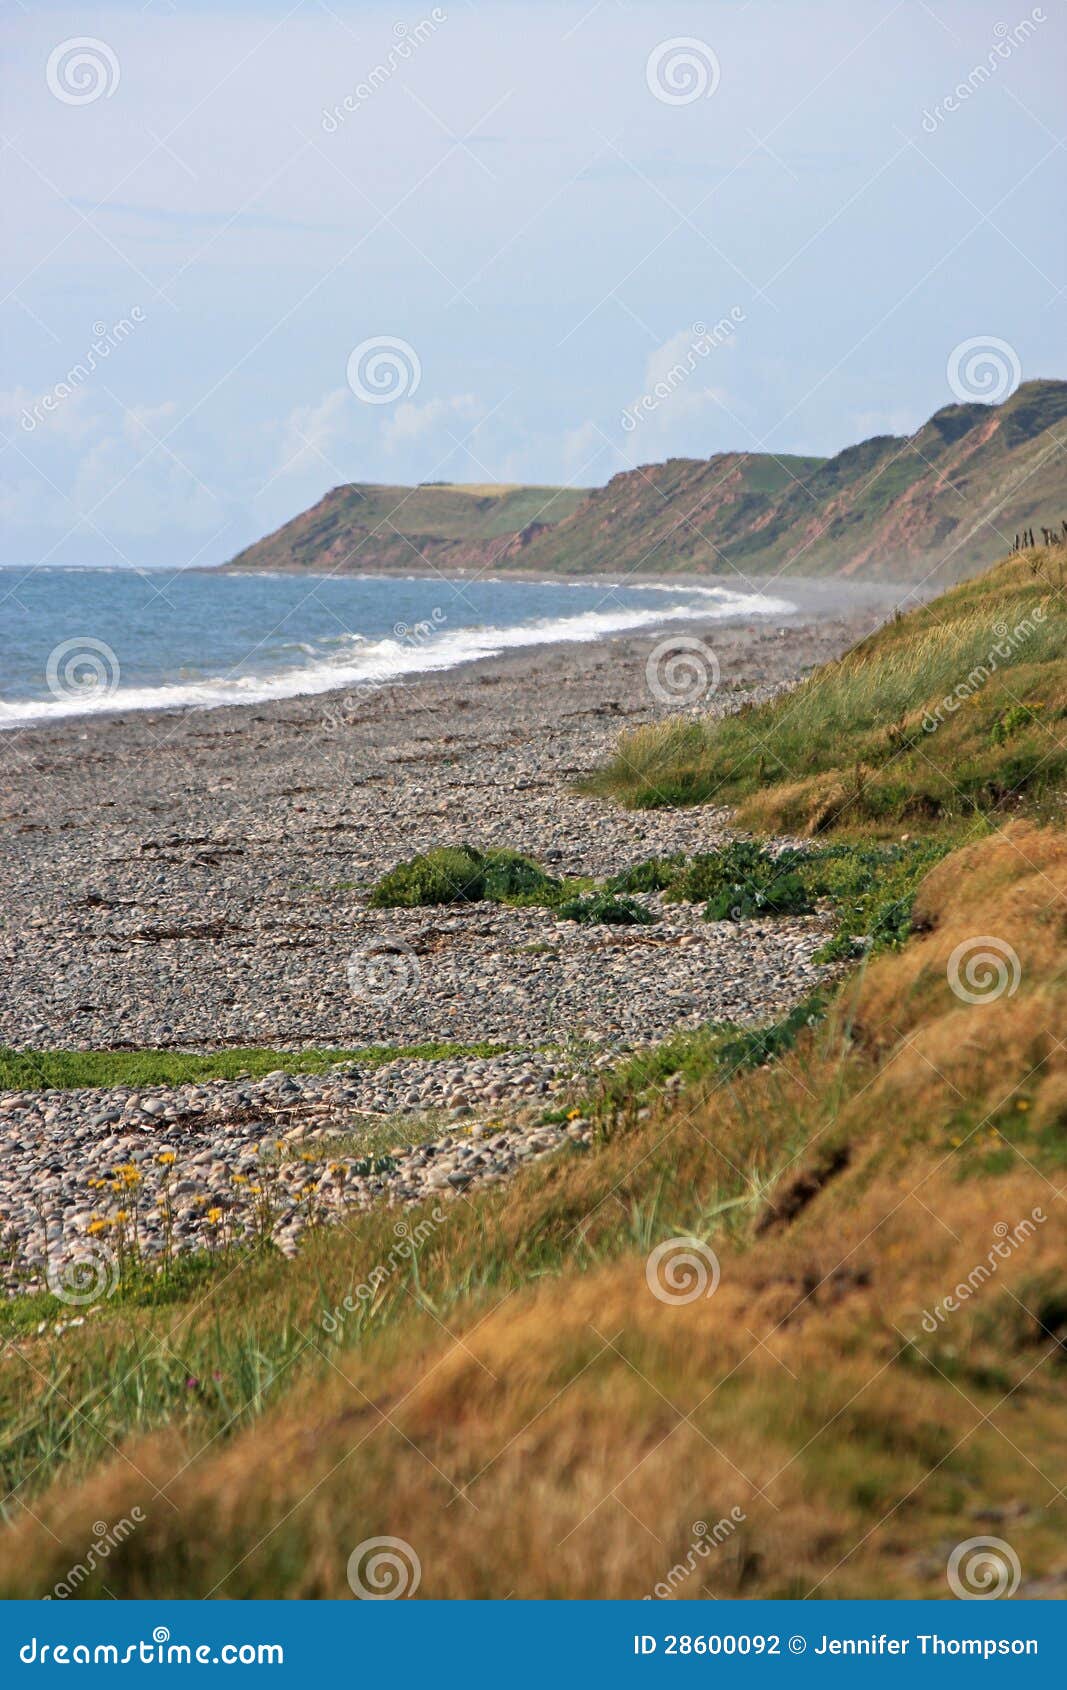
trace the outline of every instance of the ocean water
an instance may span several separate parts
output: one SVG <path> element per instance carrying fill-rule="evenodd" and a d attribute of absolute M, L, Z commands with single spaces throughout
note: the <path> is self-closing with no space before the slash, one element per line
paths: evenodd
<path fill-rule="evenodd" d="M 555 641 L 582 641 L 693 618 L 753 618 L 793 610 L 789 600 L 713 587 L 503 580 L 203 573 L 42 567 L 0 570 L 0 728 L 101 711 L 215 706 L 316 694 L 449 668 L 473 658 Z"/>

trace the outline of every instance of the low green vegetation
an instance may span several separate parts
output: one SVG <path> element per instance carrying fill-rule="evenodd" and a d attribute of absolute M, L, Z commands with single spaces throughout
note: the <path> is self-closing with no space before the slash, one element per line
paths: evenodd
<path fill-rule="evenodd" d="M 971 819 L 1028 813 L 1041 820 L 1057 815 L 1067 767 L 1067 681 L 1062 660 L 1067 634 L 1062 547 L 1020 554 L 927 605 L 891 621 L 838 660 L 823 666 L 789 693 L 715 721 L 668 720 L 623 736 L 614 759 L 587 783 L 588 789 L 640 809 L 714 802 L 736 804 L 741 824 L 760 831 L 815 835 L 842 830 L 869 836 L 892 836 L 902 825 L 956 838 Z"/>
<path fill-rule="evenodd" d="M 609 878 L 605 884 L 608 892 L 625 894 L 662 892 L 676 882 L 679 872 L 686 860 L 682 853 L 664 857 L 656 857 L 645 859 L 626 870 Z"/>
<path fill-rule="evenodd" d="M 477 1059 L 499 1054 L 510 1047 L 489 1042 L 475 1043 L 432 1042 L 406 1046 L 373 1046 L 354 1049 L 317 1049 L 286 1051 L 257 1048 L 237 1048 L 201 1053 L 160 1050 L 0 1050 L 0 1090 L 71 1089 L 85 1087 L 177 1085 L 220 1079 L 253 1079 L 278 1071 L 294 1074 L 322 1074 L 335 1065 L 378 1066 L 398 1059 L 437 1060 L 466 1057 Z"/>
<path fill-rule="evenodd" d="M 622 883 L 649 884 L 654 878 L 666 904 L 703 902 L 705 920 L 717 921 L 805 914 L 828 902 L 835 917 L 835 934 L 818 955 L 819 961 L 835 961 L 901 944 L 911 930 L 911 914 L 917 888 L 927 872 L 950 848 L 944 841 L 920 839 L 894 843 L 842 843 L 772 851 L 755 841 L 732 841 L 717 851 L 667 859 L 648 859 L 607 883 L 609 887 Z"/>
<path fill-rule="evenodd" d="M 912 912 L 918 887 L 927 873 L 951 848 L 939 840 L 915 840 L 889 845 L 836 845 L 819 848 L 800 872 L 818 894 L 831 900 L 835 914 L 835 934 L 816 956 L 820 962 L 852 958 L 865 950 L 877 951 L 901 946 L 912 930 Z"/>
<path fill-rule="evenodd" d="M 559 919 L 574 921 L 582 925 L 604 924 L 621 926 L 648 925 L 656 920 L 654 913 L 630 898 L 618 897 L 605 890 L 566 900 L 556 906 L 555 912 Z"/>
<path fill-rule="evenodd" d="M 732 841 L 717 851 L 696 855 L 681 866 L 663 891 L 666 902 L 706 902 L 705 917 L 709 920 L 741 919 L 761 915 L 807 914 L 813 911 L 812 892 L 797 870 L 809 862 L 809 853 L 789 848 L 775 854 L 754 841 Z"/>
<path fill-rule="evenodd" d="M 438 848 L 395 867 L 377 883 L 370 901 L 377 907 L 433 904 L 480 899 L 544 907 L 561 919 L 589 925 L 645 926 L 657 921 L 656 911 L 629 894 L 661 894 L 665 903 L 703 903 L 706 921 L 761 919 L 808 914 L 829 902 L 836 915 L 835 934 L 818 959 L 832 962 L 902 942 L 909 930 L 911 906 L 918 882 L 949 846 L 932 840 L 769 849 L 755 840 L 735 840 L 712 852 L 644 859 L 602 882 L 553 879 L 535 862 L 512 851 L 479 852 L 472 847 Z M 525 954 L 551 954 L 551 945 L 531 945 Z"/>
<path fill-rule="evenodd" d="M 561 883 L 529 858 L 508 849 L 495 849 L 483 852 L 469 845 L 457 847 L 438 847 L 399 864 L 387 873 L 373 886 L 368 903 L 374 908 L 427 906 L 488 901 L 515 903 L 548 903 L 561 893 Z"/>
<path fill-rule="evenodd" d="M 639 1111 L 658 1103 L 673 1090 L 684 1089 L 688 1095 L 707 1095 L 746 1071 L 777 1060 L 793 1048 L 802 1035 L 820 1024 L 827 1012 L 830 997 L 822 990 L 812 993 L 777 1020 L 761 1028 L 743 1028 L 731 1023 L 712 1024 L 691 1030 L 682 1030 L 653 1046 L 639 1050 L 598 1076 L 595 1087 L 577 1101 L 583 1115 L 595 1121 L 602 1132 L 609 1135 L 623 1126 L 632 1126 Z M 576 1111 L 559 1107 L 545 1112 L 544 1120 L 562 1120 Z"/>

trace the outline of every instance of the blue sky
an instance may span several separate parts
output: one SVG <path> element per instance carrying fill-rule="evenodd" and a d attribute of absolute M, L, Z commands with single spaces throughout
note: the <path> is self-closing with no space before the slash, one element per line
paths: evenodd
<path fill-rule="evenodd" d="M 4 11 L 7 91 L 0 162 L 10 235 L 3 254 L 2 563 L 217 563 L 345 480 L 598 482 L 631 465 L 728 449 L 826 453 L 875 432 L 906 432 L 953 397 L 948 362 L 963 341 L 989 342 L 1011 377 L 1065 376 L 1063 8 L 970 0 L 768 0 L 702 5 L 613 0 L 501 5 L 475 0 L 188 5 L 181 0 L 76 8 L 12 3 Z M 387 403 L 369 403 L 352 349 L 384 339 L 395 347 L 378 374 L 398 389 Z M 654 406 L 632 411 L 677 367 L 686 372 Z"/>

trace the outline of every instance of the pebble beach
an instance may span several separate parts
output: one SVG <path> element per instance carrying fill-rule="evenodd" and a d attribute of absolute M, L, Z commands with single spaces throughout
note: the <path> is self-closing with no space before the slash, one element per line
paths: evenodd
<path fill-rule="evenodd" d="M 827 933 L 823 917 L 705 923 L 700 908 L 643 898 L 659 918 L 649 927 L 578 926 L 545 909 L 483 903 L 397 911 L 368 908 L 371 884 L 400 861 L 437 845 L 507 846 L 535 858 L 555 875 L 606 877 L 652 855 L 710 850 L 732 836 L 729 813 L 716 807 L 626 812 L 575 791 L 575 783 L 610 752 L 621 730 L 672 713 L 648 688 L 646 661 L 661 633 L 519 651 L 370 690 L 219 709 L 94 715 L 0 734 L 6 866 L 0 934 L 6 990 L 0 1008 L 0 1046 L 17 1051 L 211 1051 L 253 1048 L 338 1053 L 315 1073 L 275 1073 L 178 1085 L 23 1089 L 0 1094 L 2 1280 L 7 1295 L 59 1280 L 80 1261 L 103 1272 L 101 1212 L 128 1188 L 127 1224 L 147 1257 L 226 1244 L 264 1229 L 289 1254 L 307 1228 L 372 1203 L 454 1197 L 590 1135 L 579 1109 L 566 1109 L 599 1067 L 682 1029 L 722 1020 L 751 1025 L 772 1019 L 809 992 L 827 971 L 813 960 Z M 687 629 L 715 650 L 718 684 L 690 713 L 716 714 L 771 695 L 849 647 L 893 609 L 894 589 L 788 582 L 797 610 L 789 616 Z M 428 1044 L 493 1045 L 490 1053 L 350 1058 L 344 1052 Z"/>

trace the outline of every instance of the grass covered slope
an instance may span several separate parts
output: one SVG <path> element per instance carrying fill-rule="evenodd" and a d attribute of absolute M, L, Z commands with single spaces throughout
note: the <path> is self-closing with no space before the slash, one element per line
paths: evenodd
<path fill-rule="evenodd" d="M 658 1588 L 683 1596 L 947 1596 L 946 1557 L 961 1540 L 993 1531 L 1019 1556 L 1024 1594 L 1057 1594 L 1062 1551 L 1055 1497 L 1065 1452 L 1062 1188 L 1067 1157 L 1067 1053 L 1064 1046 L 1067 843 L 1059 833 L 1016 822 L 938 864 L 919 891 L 918 933 L 847 984 L 831 1015 L 765 1068 L 734 1070 L 710 1049 L 648 1095 L 642 1116 L 632 1084 L 588 1105 L 603 1130 L 599 1148 L 563 1153 L 501 1192 L 406 1213 L 403 1252 L 396 1212 L 371 1213 L 318 1238 L 295 1261 L 255 1260 L 166 1309 L 112 1308 L 61 1338 L 8 1346 L 0 1360 L 8 1530 L 0 1539 L 0 1591 L 38 1597 L 84 1560 L 95 1522 L 145 1517 L 77 1595 L 346 1597 L 348 1556 L 372 1536 L 402 1537 L 419 1559 L 422 1597 L 637 1597 Z M 1005 972 L 980 992 L 976 935 L 993 934 Z M 688 1238 L 693 1271 L 670 1276 L 670 1241 Z"/>
<path fill-rule="evenodd" d="M 622 473 L 590 496 L 574 515 L 541 536 L 523 561 L 547 570 L 598 572 L 691 570 L 711 573 L 841 575 L 890 580 L 934 580 L 942 586 L 990 565 L 1005 550 L 1003 536 L 1043 522 L 1058 530 L 1067 513 L 1064 460 L 1067 437 L 1067 382 L 1031 380 L 998 406 L 976 403 L 947 405 L 908 438 L 883 435 L 858 443 L 828 459 L 785 458 L 738 452 L 695 461 L 679 459 Z"/>
<path fill-rule="evenodd" d="M 1023 384 L 1001 404 L 964 403 L 945 406 L 910 437 L 875 436 L 827 458 L 737 451 L 630 468 L 591 492 L 564 488 L 427 485 L 405 488 L 354 484 L 335 488 L 318 504 L 238 555 L 230 568 L 410 572 L 420 557 L 437 568 L 479 568 L 489 565 L 569 575 L 689 572 L 724 575 L 854 575 L 874 579 L 955 581 L 988 566 L 1004 550 L 1003 536 L 1044 523 L 1057 530 L 1067 514 L 1063 448 L 1067 447 L 1067 381 L 1035 380 Z M 639 431 L 627 439 L 632 463 L 644 449 Z"/>
<path fill-rule="evenodd" d="M 318 504 L 238 554 L 227 567 L 237 569 L 355 573 L 374 569 L 413 571 L 421 555 L 435 567 L 472 568 L 492 562 L 505 562 L 529 544 L 543 528 L 571 514 L 585 498 L 584 490 L 520 485 L 458 485 L 430 483 L 413 488 L 356 483 L 332 489 Z"/>
<path fill-rule="evenodd" d="M 1060 816 L 1067 759 L 1067 547 L 1056 547 L 1020 554 L 885 627 L 778 699 L 713 722 L 668 721 L 625 735 L 611 764 L 592 779 L 592 789 L 637 807 L 707 802 L 736 804 L 745 826 L 811 834 L 838 828 L 885 834 L 916 826 L 952 827 L 974 817 L 1003 817 L 1023 810 Z"/>

